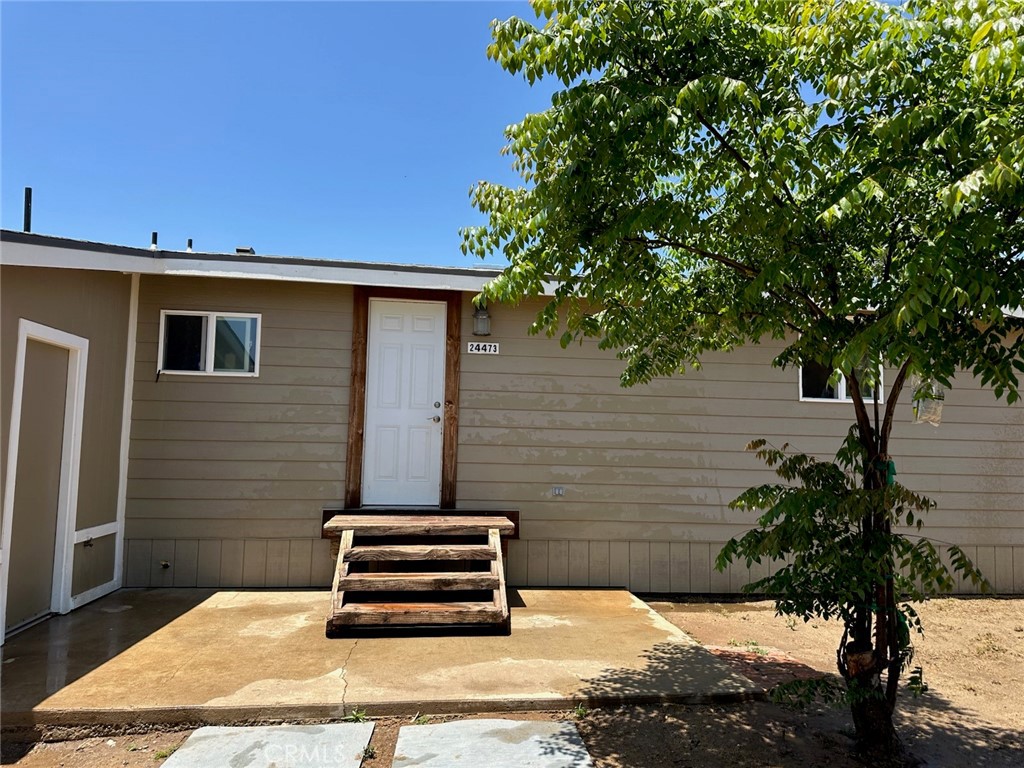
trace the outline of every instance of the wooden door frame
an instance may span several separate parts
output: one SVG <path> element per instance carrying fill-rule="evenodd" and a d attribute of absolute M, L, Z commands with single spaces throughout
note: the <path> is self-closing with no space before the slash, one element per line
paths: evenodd
<path fill-rule="evenodd" d="M 344 508 L 350 509 L 362 506 L 362 481 L 364 453 L 367 351 L 368 343 L 368 312 L 370 299 L 392 299 L 408 301 L 441 302 L 446 303 L 446 322 L 440 494 L 440 508 L 455 508 L 456 488 L 460 373 L 462 292 L 457 291 L 355 286 L 353 300 L 352 352 Z"/>
<path fill-rule="evenodd" d="M 68 358 L 65 394 L 62 445 L 50 606 L 51 613 L 66 613 L 76 607 L 71 594 L 82 444 L 82 427 L 84 418 L 89 340 L 24 318 L 18 320 L 18 332 L 14 376 L 14 385 L 9 426 L 7 462 L 0 537 L 0 645 L 6 636 L 6 611 L 17 474 L 27 348 L 29 340 L 68 350 Z"/>

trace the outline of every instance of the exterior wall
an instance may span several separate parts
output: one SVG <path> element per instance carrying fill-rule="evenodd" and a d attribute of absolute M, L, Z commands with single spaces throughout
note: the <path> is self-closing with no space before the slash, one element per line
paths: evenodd
<path fill-rule="evenodd" d="M 771 368 L 777 345 L 753 345 L 728 355 L 709 356 L 703 370 L 623 391 L 617 382 L 621 364 L 591 343 L 562 350 L 556 341 L 525 333 L 537 305 L 492 308 L 492 340 L 501 344 L 501 355 L 467 355 L 465 341 L 473 340 L 470 295 L 464 297 L 457 494 L 459 507 L 521 510 L 521 539 L 509 543 L 509 584 L 623 586 L 641 592 L 734 592 L 758 573 L 739 566 L 721 575 L 712 567 L 721 543 L 749 528 L 754 516 L 730 511 L 726 505 L 744 488 L 776 478 L 743 448 L 756 436 L 826 457 L 833 453 L 853 418 L 850 404 L 799 402 L 797 372 Z M 141 287 L 127 515 L 126 585 L 133 586 L 327 586 L 332 573 L 328 542 L 319 538 L 322 509 L 340 505 L 344 495 L 348 395 L 351 365 L 352 291 L 350 287 L 232 279 L 143 276 Z M 968 380 L 948 394 L 942 428 L 910 425 L 909 404 L 900 404 L 893 445 L 901 481 L 940 503 L 925 531 L 936 541 L 963 544 L 1001 592 L 1024 592 L 1024 407 L 1004 405 Z M 259 312 L 264 317 L 259 378 L 164 375 L 155 380 L 160 309 Z"/>
<path fill-rule="evenodd" d="M 19 319 L 23 318 L 89 339 L 89 350 L 85 394 L 76 531 L 116 521 L 124 384 L 131 277 L 113 272 L 4 266 L 0 272 L 0 455 L 0 465 L 6 468 Z M 112 579 L 113 534 L 96 540 L 94 547 L 75 547 L 75 573 L 84 574 L 73 581 L 74 596 Z M 0 472 L 0 497 L 7 474 Z"/>
<path fill-rule="evenodd" d="M 62 471 L 69 350 L 30 340 L 26 342 L 21 406 L 22 419 L 19 434 L 14 501 L 11 530 L 5 536 L 9 542 L 10 557 L 7 565 L 5 628 L 15 626 L 49 612 L 52 607 L 53 570 L 55 563 Z M 110 581 L 110 559 L 106 581 Z"/>
<path fill-rule="evenodd" d="M 141 280 L 126 523 L 125 585 L 130 586 L 320 586 L 329 584 L 333 570 L 327 541 L 320 538 L 323 508 L 341 505 L 344 489 L 348 396 L 351 358 L 352 294 L 351 287 L 250 280 L 145 276 Z M 260 376 L 253 378 L 164 374 L 156 378 L 160 310 L 261 312 Z"/>
<path fill-rule="evenodd" d="M 709 355 L 702 370 L 624 390 L 617 381 L 622 364 L 590 342 L 563 350 L 555 339 L 529 336 L 526 329 L 538 305 L 492 308 L 492 341 L 501 344 L 501 355 L 463 355 L 457 504 L 464 507 L 521 509 L 521 540 L 509 542 L 509 584 L 623 586 L 639 592 L 733 592 L 763 572 L 740 565 L 719 574 L 712 566 L 722 543 L 750 527 L 755 515 L 731 511 L 725 506 L 745 488 L 777 479 L 743 448 L 757 436 L 825 457 L 832 456 L 853 420 L 852 403 L 799 402 L 797 372 L 771 368 L 779 343 L 749 346 L 729 354 Z M 999 592 L 1024 592 L 1024 407 L 1004 405 L 968 378 L 947 395 L 942 426 L 912 425 L 908 394 L 901 398 L 891 447 L 902 483 L 933 498 L 940 505 L 928 518 L 924 532 L 935 541 L 964 545 Z M 465 340 L 472 339 L 471 305 L 464 306 Z"/>

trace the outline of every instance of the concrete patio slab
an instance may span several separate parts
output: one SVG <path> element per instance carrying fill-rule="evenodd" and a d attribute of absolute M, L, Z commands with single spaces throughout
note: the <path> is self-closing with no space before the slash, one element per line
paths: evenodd
<path fill-rule="evenodd" d="M 582 589 L 511 590 L 512 630 L 511 636 L 401 636 L 330 640 L 324 636 L 324 618 L 330 594 L 322 591 L 214 591 L 194 589 L 122 590 L 66 616 L 57 617 L 15 636 L 3 648 L 2 720 L 4 729 L 78 725 L 219 724 L 338 719 L 357 707 L 372 715 L 501 711 L 562 708 L 582 701 L 589 706 L 666 701 L 693 703 L 754 698 L 760 691 L 627 591 Z"/>
<path fill-rule="evenodd" d="M 592 768 L 593 763 L 575 725 L 571 722 L 521 721 L 494 719 L 479 719 L 418 726 L 405 726 L 400 729 L 392 768 L 450 768 L 486 766 L 490 768 Z"/>
<path fill-rule="evenodd" d="M 211 768 L 215 766 L 243 766 L 247 768 L 359 768 L 374 728 L 373 722 L 336 724 L 233 727 L 210 726 L 197 729 L 175 753 L 162 764 L 164 768 Z"/>

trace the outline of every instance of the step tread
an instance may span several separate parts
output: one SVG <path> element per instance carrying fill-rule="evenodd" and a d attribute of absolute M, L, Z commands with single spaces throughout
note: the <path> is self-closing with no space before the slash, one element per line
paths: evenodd
<path fill-rule="evenodd" d="M 377 535 L 400 534 L 431 535 L 456 534 L 486 534 L 492 528 L 506 534 L 514 533 L 515 525 L 507 517 L 501 516 L 392 515 L 341 515 L 333 516 L 324 526 L 325 533 L 329 535 L 339 535 L 342 530 L 352 530 L 357 534 L 373 534 Z"/>
<path fill-rule="evenodd" d="M 497 560 L 497 551 L 492 547 L 485 544 L 476 545 L 452 544 L 450 545 L 376 545 L 354 546 L 344 551 L 343 556 L 346 561 L 412 560 Z"/>
<path fill-rule="evenodd" d="M 351 574 L 340 578 L 339 587 L 347 591 L 351 591 L 456 590 L 498 589 L 499 579 L 489 572 L 377 572 L 375 573 Z"/>
<path fill-rule="evenodd" d="M 401 624 L 499 623 L 505 619 L 501 608 L 489 602 L 461 602 L 439 603 L 351 603 L 345 605 L 331 617 L 330 622 L 336 625 L 355 624 L 374 624 L 378 625 Z"/>

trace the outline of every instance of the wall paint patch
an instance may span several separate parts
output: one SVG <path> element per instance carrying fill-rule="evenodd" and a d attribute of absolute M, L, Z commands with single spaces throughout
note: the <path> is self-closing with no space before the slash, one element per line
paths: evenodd
<path fill-rule="evenodd" d="M 483 342 L 471 341 L 467 343 L 467 352 L 470 354 L 499 354 L 499 344 L 494 342 Z"/>

